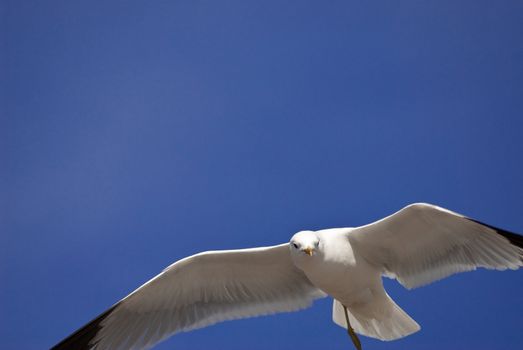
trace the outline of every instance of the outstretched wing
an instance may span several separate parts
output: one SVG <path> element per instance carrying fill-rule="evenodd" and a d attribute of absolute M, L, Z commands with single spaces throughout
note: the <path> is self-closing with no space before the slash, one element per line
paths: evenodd
<path fill-rule="evenodd" d="M 310 306 L 315 299 L 326 295 L 311 284 L 302 272 L 293 265 L 290 256 L 288 243 L 277 246 L 239 250 L 205 252 L 188 257 L 173 264 L 129 295 L 91 322 L 57 345 L 52 349 L 94 349 L 98 350 L 115 349 L 146 349 L 176 332 L 192 330 L 210 325 L 221 321 L 302 309 Z"/>
<path fill-rule="evenodd" d="M 395 278 L 405 287 L 414 288 L 427 284 L 455 273 L 472 270 L 481 267 L 500 270 L 517 269 L 523 265 L 523 236 L 519 235 L 484 224 L 437 206 L 421 203 L 408 206 L 388 217 L 368 225 L 356 228 L 349 233 L 349 239 L 354 248 L 369 262 L 382 268 L 385 275 Z"/>

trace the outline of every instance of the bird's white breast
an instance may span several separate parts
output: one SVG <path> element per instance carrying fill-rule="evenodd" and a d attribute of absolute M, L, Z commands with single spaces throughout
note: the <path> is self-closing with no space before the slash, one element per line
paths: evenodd
<path fill-rule="evenodd" d="M 381 283 L 380 272 L 374 267 L 368 264 L 352 247 L 347 236 L 348 229 L 330 229 L 316 232 L 320 240 L 319 252 L 311 257 L 304 257 L 303 261 L 298 265 L 304 272 L 313 284 L 328 294 L 332 296 L 346 305 L 359 302 L 365 302 L 371 295 L 369 294 L 376 285 Z"/>

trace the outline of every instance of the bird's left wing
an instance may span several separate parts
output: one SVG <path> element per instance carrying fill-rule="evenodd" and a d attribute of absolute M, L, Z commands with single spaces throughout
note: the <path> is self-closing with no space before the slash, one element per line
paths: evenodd
<path fill-rule="evenodd" d="M 157 276 L 140 287 L 97 318 L 54 347 L 53 349 L 94 349 L 98 350 L 131 349 L 146 349 L 177 332 L 190 330 L 207 326 L 221 321 L 274 313 L 294 311 L 310 306 L 315 299 L 326 295 L 311 284 L 304 274 L 294 266 L 291 260 L 288 243 L 276 246 L 250 249 L 206 252 L 191 256 L 174 263 Z"/>
<path fill-rule="evenodd" d="M 473 270 L 479 267 L 501 270 L 508 269 L 517 269 L 523 265 L 523 237 L 519 235 L 481 223 L 440 207 L 428 204 L 420 203 L 410 205 L 383 219 L 368 225 L 356 228 L 348 232 L 349 240 L 357 252 L 370 263 L 382 269 L 385 275 L 395 278 L 408 289 L 424 285 L 458 272 Z"/>

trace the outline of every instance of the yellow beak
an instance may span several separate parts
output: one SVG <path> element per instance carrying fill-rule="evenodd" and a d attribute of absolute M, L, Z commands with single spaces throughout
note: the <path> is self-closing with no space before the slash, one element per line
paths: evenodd
<path fill-rule="evenodd" d="M 302 250 L 308 255 L 311 256 L 313 255 L 313 249 L 311 248 L 306 248 Z"/>

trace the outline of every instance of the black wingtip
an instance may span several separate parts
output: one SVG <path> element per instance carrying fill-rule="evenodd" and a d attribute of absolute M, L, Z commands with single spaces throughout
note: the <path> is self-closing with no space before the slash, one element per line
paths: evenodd
<path fill-rule="evenodd" d="M 95 337 L 98 332 L 101 328 L 101 322 L 111 314 L 118 305 L 116 304 L 98 316 L 87 324 L 59 343 L 51 348 L 50 350 L 89 350 L 93 344 L 90 345 L 90 343 Z"/>
<path fill-rule="evenodd" d="M 490 228 L 496 231 L 496 232 L 510 241 L 510 243 L 523 249 L 523 236 L 515 233 L 498 228 L 484 223 L 470 218 L 466 218 L 468 219 L 479 224 Z"/>

